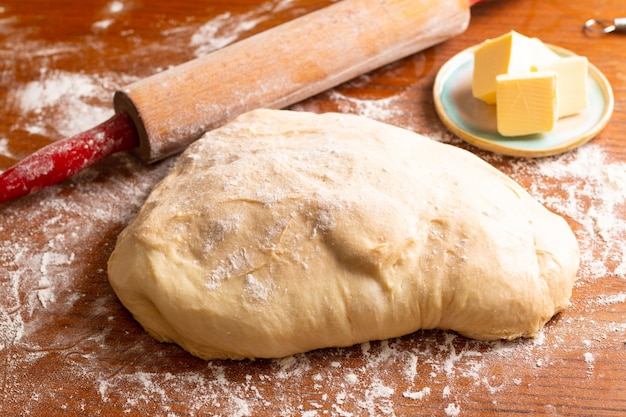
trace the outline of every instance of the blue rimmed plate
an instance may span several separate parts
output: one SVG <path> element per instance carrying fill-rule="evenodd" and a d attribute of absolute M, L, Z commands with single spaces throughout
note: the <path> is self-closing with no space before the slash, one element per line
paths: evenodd
<path fill-rule="evenodd" d="M 437 75 L 434 86 L 434 98 L 436 110 L 443 123 L 454 133 L 469 143 L 482 149 L 505 155 L 529 157 L 537 157 L 557 154 L 570 150 L 587 142 L 600 132 L 608 122 L 614 109 L 614 99 L 611 87 L 605 76 L 593 65 L 589 63 L 588 80 L 588 108 L 579 114 L 559 119 L 553 132 L 516 137 L 506 137 L 499 134 L 496 127 L 496 107 L 473 97 L 471 89 L 472 83 L 474 52 L 476 45 L 457 54 L 444 64 Z M 547 45 L 556 53 L 562 56 L 575 55 L 568 50 L 551 45 Z"/>

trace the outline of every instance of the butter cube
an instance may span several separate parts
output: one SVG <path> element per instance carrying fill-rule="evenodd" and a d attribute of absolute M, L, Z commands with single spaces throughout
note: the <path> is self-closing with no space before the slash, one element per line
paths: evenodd
<path fill-rule="evenodd" d="M 545 44 L 541 40 L 537 38 L 531 38 L 530 44 L 532 49 L 531 58 L 531 70 L 536 71 L 541 67 L 547 66 L 560 60 L 562 57 L 553 51 Z"/>
<path fill-rule="evenodd" d="M 474 52 L 474 69 L 472 83 L 473 96 L 493 105 L 496 101 L 496 77 L 501 74 L 511 74 L 529 72 L 532 66 L 532 55 L 534 42 L 529 38 L 514 31 L 509 32 L 497 38 L 484 41 Z"/>
<path fill-rule="evenodd" d="M 551 63 L 544 63 L 537 66 L 537 70 L 547 70 L 556 72 L 557 76 L 557 86 L 558 108 L 559 110 L 558 117 L 564 117 L 576 114 L 586 109 L 588 105 L 587 88 L 588 58 L 581 56 L 568 56 L 560 59 Z"/>
<path fill-rule="evenodd" d="M 496 77 L 496 83 L 497 107 L 496 112 L 498 132 L 503 136 L 518 136 L 552 131 L 555 127 L 558 115 L 557 86 L 557 75 L 555 71 L 538 71 L 521 74 L 501 74 Z"/>

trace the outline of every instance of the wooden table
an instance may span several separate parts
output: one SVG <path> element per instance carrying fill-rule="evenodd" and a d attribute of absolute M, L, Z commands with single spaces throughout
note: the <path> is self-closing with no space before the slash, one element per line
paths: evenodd
<path fill-rule="evenodd" d="M 522 415 L 626 416 L 626 48 L 626 35 L 586 36 L 581 29 L 587 18 L 612 18 L 626 13 L 622 1 L 500 0 L 474 6 L 470 29 L 454 39 L 363 76 L 293 107 L 298 110 L 356 113 L 397 125 L 470 150 L 513 177 L 549 208 L 564 216 L 578 235 L 583 259 L 571 307 L 553 319 L 535 340 L 481 343 L 448 332 L 424 331 L 401 338 L 342 349 L 329 349 L 282 359 L 237 362 L 197 360 L 174 345 L 156 343 L 137 324 L 117 300 L 107 281 L 106 264 L 117 235 L 135 214 L 153 185 L 166 174 L 174 159 L 146 167 L 126 153 L 115 155 L 54 188 L 0 207 L 0 415 L 285 416 L 431 415 L 435 416 Z M 130 0 L 71 2 L 7 0 L 0 4 L 0 170 L 48 143 L 89 128 L 112 114 L 110 102 L 114 89 L 331 3 L 311 0 L 137 2 Z M 607 127 L 590 143 L 566 154 L 535 160 L 499 156 L 476 149 L 450 134 L 436 117 L 431 89 L 438 70 L 451 56 L 487 38 L 498 36 L 512 29 L 584 55 L 606 75 L 615 93 L 615 112 Z"/>

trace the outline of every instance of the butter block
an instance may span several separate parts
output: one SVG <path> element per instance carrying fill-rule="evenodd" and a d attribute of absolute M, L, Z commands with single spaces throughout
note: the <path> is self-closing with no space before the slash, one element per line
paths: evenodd
<path fill-rule="evenodd" d="M 557 75 L 555 71 L 537 71 L 520 74 L 501 74 L 496 77 L 496 85 L 497 107 L 496 111 L 498 132 L 503 136 L 519 136 L 553 131 L 558 117 L 557 80 Z"/>
<path fill-rule="evenodd" d="M 558 100 L 559 118 L 573 115 L 579 113 L 588 107 L 587 88 L 588 58 L 581 56 L 569 56 L 550 63 L 545 63 L 539 64 L 536 68 L 541 71 L 545 70 L 557 72 L 557 94 Z"/>
<path fill-rule="evenodd" d="M 514 31 L 511 31 L 499 37 L 485 41 L 474 51 L 474 69 L 472 83 L 472 90 L 473 96 L 491 104 L 496 103 L 496 77 L 501 74 L 511 74 L 527 72 L 531 71 L 532 61 L 532 55 L 534 42 L 529 38 Z"/>
<path fill-rule="evenodd" d="M 536 71 L 540 68 L 558 62 L 562 57 L 556 53 L 547 45 L 537 38 L 531 38 L 530 42 L 531 50 L 532 48 L 530 65 L 532 71 Z"/>

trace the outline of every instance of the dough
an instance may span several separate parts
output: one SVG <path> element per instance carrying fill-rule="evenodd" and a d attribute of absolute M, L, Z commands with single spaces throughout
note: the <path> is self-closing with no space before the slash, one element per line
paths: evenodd
<path fill-rule="evenodd" d="M 321 115 L 277 110 L 258 110 L 243 115 L 229 124 L 204 136 L 180 156 L 172 172 L 155 188 L 134 220 L 121 234 L 109 261 L 109 280 L 120 300 L 151 335 L 160 341 L 175 342 L 194 355 L 205 359 L 279 357 L 320 348 L 345 346 L 404 335 L 420 329 L 450 329 L 473 339 L 532 337 L 553 315 L 568 305 L 579 262 L 578 243 L 566 222 L 531 198 L 517 183 L 469 152 L 440 143 L 402 129 L 357 116 L 330 113 Z"/>

